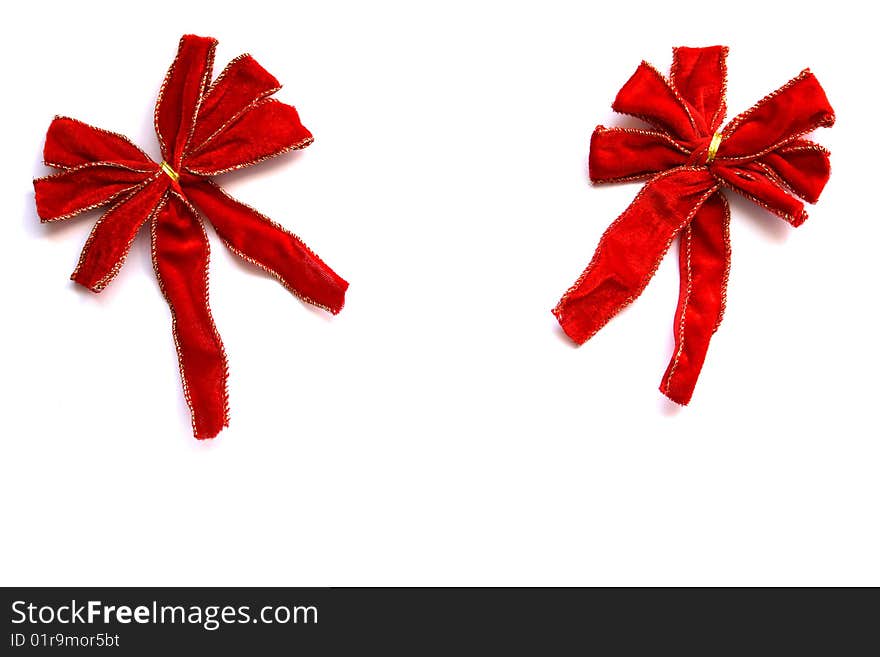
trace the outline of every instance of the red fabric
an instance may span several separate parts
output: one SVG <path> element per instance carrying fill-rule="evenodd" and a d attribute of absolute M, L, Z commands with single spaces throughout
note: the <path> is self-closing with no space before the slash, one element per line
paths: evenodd
<path fill-rule="evenodd" d="M 44 150 L 45 163 L 63 171 L 34 181 L 37 211 L 42 221 L 63 220 L 94 207 L 110 206 L 92 230 L 72 279 L 97 293 L 105 287 L 120 268 L 139 229 L 149 221 L 151 228 L 154 269 L 171 311 L 185 397 L 192 412 L 194 434 L 198 438 L 213 438 L 228 422 L 226 356 L 209 309 L 207 274 L 209 249 L 199 212 L 213 223 L 218 233 L 234 253 L 272 273 L 294 294 L 335 314 L 341 310 L 348 285 L 298 238 L 253 209 L 229 197 L 207 177 L 247 166 L 289 150 L 303 148 L 314 140 L 293 107 L 270 98 L 280 87 L 279 82 L 247 54 L 233 60 L 214 82 L 210 83 L 216 39 L 185 35 L 159 93 L 155 113 L 155 126 L 165 163 L 178 175 L 177 181 L 126 138 L 65 117 L 57 117 L 49 127 Z"/>
<path fill-rule="evenodd" d="M 168 189 L 168 178 L 163 174 L 154 174 L 151 180 L 108 210 L 95 225 L 82 252 L 79 263 L 71 278 L 78 283 L 95 292 L 100 292 L 115 275 L 121 266 L 137 233 L 144 222 L 155 210 Z"/>
<path fill-rule="evenodd" d="M 830 176 L 828 151 L 803 137 L 817 128 L 833 125 L 834 113 L 817 79 L 807 70 L 720 129 L 726 110 L 726 46 L 704 48 L 675 48 L 670 80 L 644 61 L 618 94 L 612 106 L 615 111 L 640 118 L 653 126 L 649 130 L 597 127 L 592 136 L 589 163 L 591 181 L 597 183 L 644 179 L 648 182 L 627 209 L 604 233 L 590 264 L 553 310 L 565 333 L 581 345 L 642 292 L 674 239 L 678 236 L 681 283 L 675 322 L 675 350 L 659 389 L 679 405 L 689 403 L 712 336 L 722 319 L 730 259 L 728 204 L 720 190 L 726 187 L 743 195 L 798 227 L 807 217 L 803 204 L 792 193 L 814 204 Z M 720 138 L 714 158 L 709 151 L 716 132 Z"/>
<path fill-rule="evenodd" d="M 208 274 L 209 246 L 207 237 L 195 211 L 178 192 L 173 192 L 163 199 L 151 222 L 152 245 L 154 268 L 162 290 L 171 310 L 174 337 L 178 352 L 185 396 L 192 413 L 194 430 L 197 437 L 215 436 L 228 422 L 226 356 L 208 306 Z"/>
<path fill-rule="evenodd" d="M 211 181 L 203 180 L 185 184 L 190 199 L 209 216 L 216 231 L 231 250 L 277 277 L 292 292 L 306 301 L 335 313 L 343 306 L 346 282 L 327 266 L 297 237 L 248 206 L 232 198 Z"/>

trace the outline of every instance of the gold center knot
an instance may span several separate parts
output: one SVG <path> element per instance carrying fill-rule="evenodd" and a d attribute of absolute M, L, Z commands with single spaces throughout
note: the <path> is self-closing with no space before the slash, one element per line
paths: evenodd
<path fill-rule="evenodd" d="M 163 161 L 160 165 L 160 169 L 172 179 L 172 181 L 177 182 L 180 176 L 167 162 Z"/>
<path fill-rule="evenodd" d="M 722 135 L 720 132 L 716 132 L 713 136 L 710 142 L 708 149 L 706 163 L 708 164 L 712 162 L 715 158 L 720 145 L 722 140 Z"/>

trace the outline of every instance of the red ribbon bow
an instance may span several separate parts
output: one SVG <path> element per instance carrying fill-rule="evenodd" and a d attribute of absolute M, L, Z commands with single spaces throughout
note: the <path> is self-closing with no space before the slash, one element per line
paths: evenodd
<path fill-rule="evenodd" d="M 259 162 L 287 151 L 307 147 L 314 138 L 301 123 L 295 108 L 270 98 L 281 85 L 248 54 L 237 58 L 211 83 L 216 39 L 185 35 L 161 88 L 153 118 L 164 161 L 159 165 L 125 137 L 68 118 L 56 117 L 48 129 L 44 153 L 45 163 L 64 172 L 34 180 L 37 211 L 43 221 L 58 221 L 99 206 L 112 204 L 93 228 L 71 279 L 95 292 L 100 292 L 118 272 L 140 227 L 150 221 L 154 270 L 171 311 L 185 397 L 190 409 L 196 438 L 211 438 L 228 425 L 227 358 L 208 305 L 208 278 L 209 244 L 196 207 L 212 224 L 218 235 L 234 253 L 274 275 L 296 296 L 335 314 L 342 308 L 348 284 L 316 256 L 300 239 L 248 206 L 227 195 L 210 177 Z"/>
<path fill-rule="evenodd" d="M 817 79 L 807 70 L 719 129 L 725 115 L 726 47 L 703 48 L 674 48 L 670 80 L 644 61 L 617 95 L 612 108 L 650 123 L 654 130 L 597 127 L 592 136 L 589 167 L 592 182 L 613 182 L 648 179 L 632 203 L 604 233 L 589 265 L 553 311 L 566 334 L 578 344 L 585 342 L 643 291 L 676 236 L 680 236 L 680 292 L 676 316 L 675 351 L 659 389 L 677 404 L 689 403 L 711 338 L 722 320 L 730 258 L 728 203 L 720 190 L 724 187 L 734 190 L 798 227 L 807 217 L 803 205 L 792 193 L 811 203 L 816 202 L 830 175 L 828 151 L 803 137 L 817 128 L 834 124 L 834 113 Z"/>

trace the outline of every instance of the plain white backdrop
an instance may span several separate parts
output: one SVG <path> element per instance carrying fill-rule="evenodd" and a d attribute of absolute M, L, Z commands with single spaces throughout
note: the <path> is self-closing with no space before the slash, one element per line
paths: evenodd
<path fill-rule="evenodd" d="M 3 78 L 0 226 L 2 438 L 0 442 L 0 583 L 7 585 L 708 585 L 880 585 L 877 264 L 878 240 L 875 33 L 865 3 L 546 2 L 154 2 L 148 4 L 16 2 L 0 26 Z M 117 280 L 97 296 L 67 280 L 97 213 L 54 226 L 38 223 L 30 179 L 50 172 L 40 163 L 45 130 L 56 113 L 122 133 L 158 157 L 151 116 L 158 89 L 183 32 L 219 37 L 215 71 L 248 50 L 285 85 L 277 98 L 295 105 L 317 141 L 306 150 L 220 179 L 227 190 L 294 231 L 351 283 L 345 309 L 334 319 L 305 306 L 273 280 L 229 254 L 211 231 L 211 305 L 229 356 L 231 427 L 211 442 L 194 441 L 181 389 L 168 311 L 151 270 L 147 233 L 141 234 Z M 815 137 L 832 151 L 833 177 L 809 221 L 798 230 L 739 199 L 732 199 L 733 259 L 725 321 L 715 336 L 691 406 L 679 410 L 656 391 L 672 347 L 678 275 L 672 252 L 640 299 L 580 349 L 566 341 L 549 310 L 587 264 L 600 235 L 636 194 L 639 184 L 592 187 L 585 176 L 589 136 L 597 123 L 615 124 L 610 101 L 643 58 L 668 71 L 673 45 L 730 45 L 728 103 L 731 117 L 810 66 L 836 109 L 838 124 Z"/>

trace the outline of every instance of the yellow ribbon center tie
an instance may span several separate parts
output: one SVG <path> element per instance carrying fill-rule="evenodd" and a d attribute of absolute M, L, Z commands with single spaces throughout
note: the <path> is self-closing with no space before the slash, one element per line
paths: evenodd
<path fill-rule="evenodd" d="M 177 182 L 180 176 L 167 162 L 163 161 L 160 165 L 160 169 L 172 179 L 172 181 Z"/>
<path fill-rule="evenodd" d="M 720 132 L 716 132 L 713 136 L 711 140 L 708 148 L 706 164 L 711 163 L 715 158 L 720 145 L 722 140 L 722 135 Z"/>

